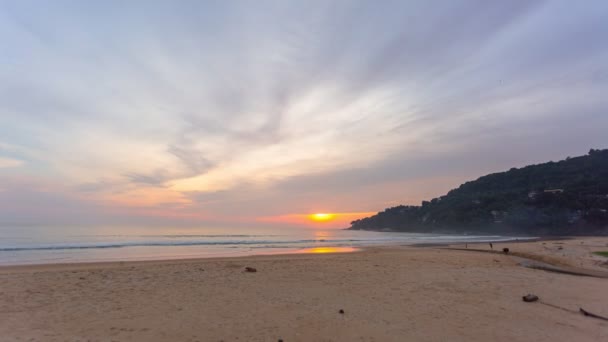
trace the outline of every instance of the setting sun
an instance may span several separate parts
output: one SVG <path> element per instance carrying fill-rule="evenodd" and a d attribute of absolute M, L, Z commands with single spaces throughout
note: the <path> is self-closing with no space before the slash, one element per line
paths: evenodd
<path fill-rule="evenodd" d="M 335 218 L 336 216 L 335 214 L 325 213 L 316 213 L 309 215 L 309 217 L 310 219 L 315 221 L 322 222 L 329 221 Z"/>

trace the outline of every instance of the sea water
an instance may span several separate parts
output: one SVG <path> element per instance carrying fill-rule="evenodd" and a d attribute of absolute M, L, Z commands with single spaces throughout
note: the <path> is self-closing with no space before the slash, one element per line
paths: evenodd
<path fill-rule="evenodd" d="M 77 227 L 5 226 L 0 228 L 0 265 L 118 261 L 178 259 L 210 257 L 224 257 L 268 254 L 348 251 L 358 247 L 385 245 L 405 245 L 429 243 L 500 241 L 513 239 L 513 237 L 494 236 L 430 234 L 356 231 L 335 229 L 289 228 L 230 228 L 174 227 Z"/>

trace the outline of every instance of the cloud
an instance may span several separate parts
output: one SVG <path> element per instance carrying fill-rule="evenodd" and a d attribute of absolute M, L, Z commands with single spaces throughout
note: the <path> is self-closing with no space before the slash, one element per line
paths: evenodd
<path fill-rule="evenodd" d="M 24 178 L 10 177 L 0 180 L 0 187 L 4 191 L 0 191 L 0 224 L 35 224 L 74 223 L 95 220 L 101 218 L 99 205 L 70 194 L 68 190 L 57 184 Z"/>
<path fill-rule="evenodd" d="M 418 1 L 387 1 L 380 4 L 367 1 L 291 2 L 189 2 L 176 6 L 156 2 L 141 6 L 110 1 L 100 4 L 81 4 L 59 1 L 33 7 L 24 2 L 0 3 L 0 36 L 7 51 L 0 56 L 1 175 L 30 177 L 23 191 L 35 198 L 34 181 L 55 184 L 59 200 L 46 195 L 50 207 L 84 198 L 88 209 L 79 217 L 101 220 L 98 211 L 124 219 L 163 215 L 217 222 L 262 216 L 278 216 L 330 209 L 342 212 L 378 210 L 389 204 L 412 203 L 441 194 L 464 180 L 510 167 L 584 153 L 590 148 L 604 148 L 608 89 L 608 45 L 606 41 L 608 6 L 605 2 L 515 1 L 496 3 L 471 0 L 459 0 L 441 4 Z"/>
<path fill-rule="evenodd" d="M 0 157 L 0 169 L 3 168 L 14 168 L 23 165 L 23 161 L 9 158 Z"/>
<path fill-rule="evenodd" d="M 201 152 L 193 148 L 185 147 L 181 147 L 174 145 L 170 145 L 168 148 L 169 153 L 170 153 L 176 157 L 191 171 L 193 175 L 197 175 L 201 174 L 205 172 L 214 166 L 212 162 L 204 158 L 201 154 Z"/>

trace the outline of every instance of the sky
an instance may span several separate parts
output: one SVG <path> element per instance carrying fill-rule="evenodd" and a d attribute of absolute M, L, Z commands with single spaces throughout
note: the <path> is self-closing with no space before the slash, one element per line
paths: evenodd
<path fill-rule="evenodd" d="M 591 148 L 608 148 L 608 2 L 603 0 L 423 1 L 58 1 L 0 0 L 0 224 L 106 224 L 244 226 L 277 225 L 347 227 L 349 221 L 398 204 L 417 204 L 485 174 L 586 153 Z M 334 213 L 333 220 L 314 223 L 307 214 Z"/>

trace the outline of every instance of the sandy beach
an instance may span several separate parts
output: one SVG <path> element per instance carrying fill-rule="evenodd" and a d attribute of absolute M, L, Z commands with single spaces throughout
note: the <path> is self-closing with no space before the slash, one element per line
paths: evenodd
<path fill-rule="evenodd" d="M 490 341 L 608 341 L 608 321 L 585 316 L 579 312 L 579 307 L 600 316 L 608 316 L 608 277 L 608 259 L 590 253 L 608 250 L 608 237 L 495 244 L 493 254 L 488 244 L 446 247 L 378 247 L 352 253 L 283 255 L 197 260 L 0 267 L 0 341 L 279 341 Z M 556 273 L 520 266 L 521 257 L 531 258 L 559 267 L 594 272 L 595 277 Z M 529 293 L 539 295 L 540 302 L 524 303 L 521 296 Z M 245 267 L 256 267 L 256 273 L 243 272 Z M 510 255 L 500 254 L 501 248 L 510 248 Z"/>

